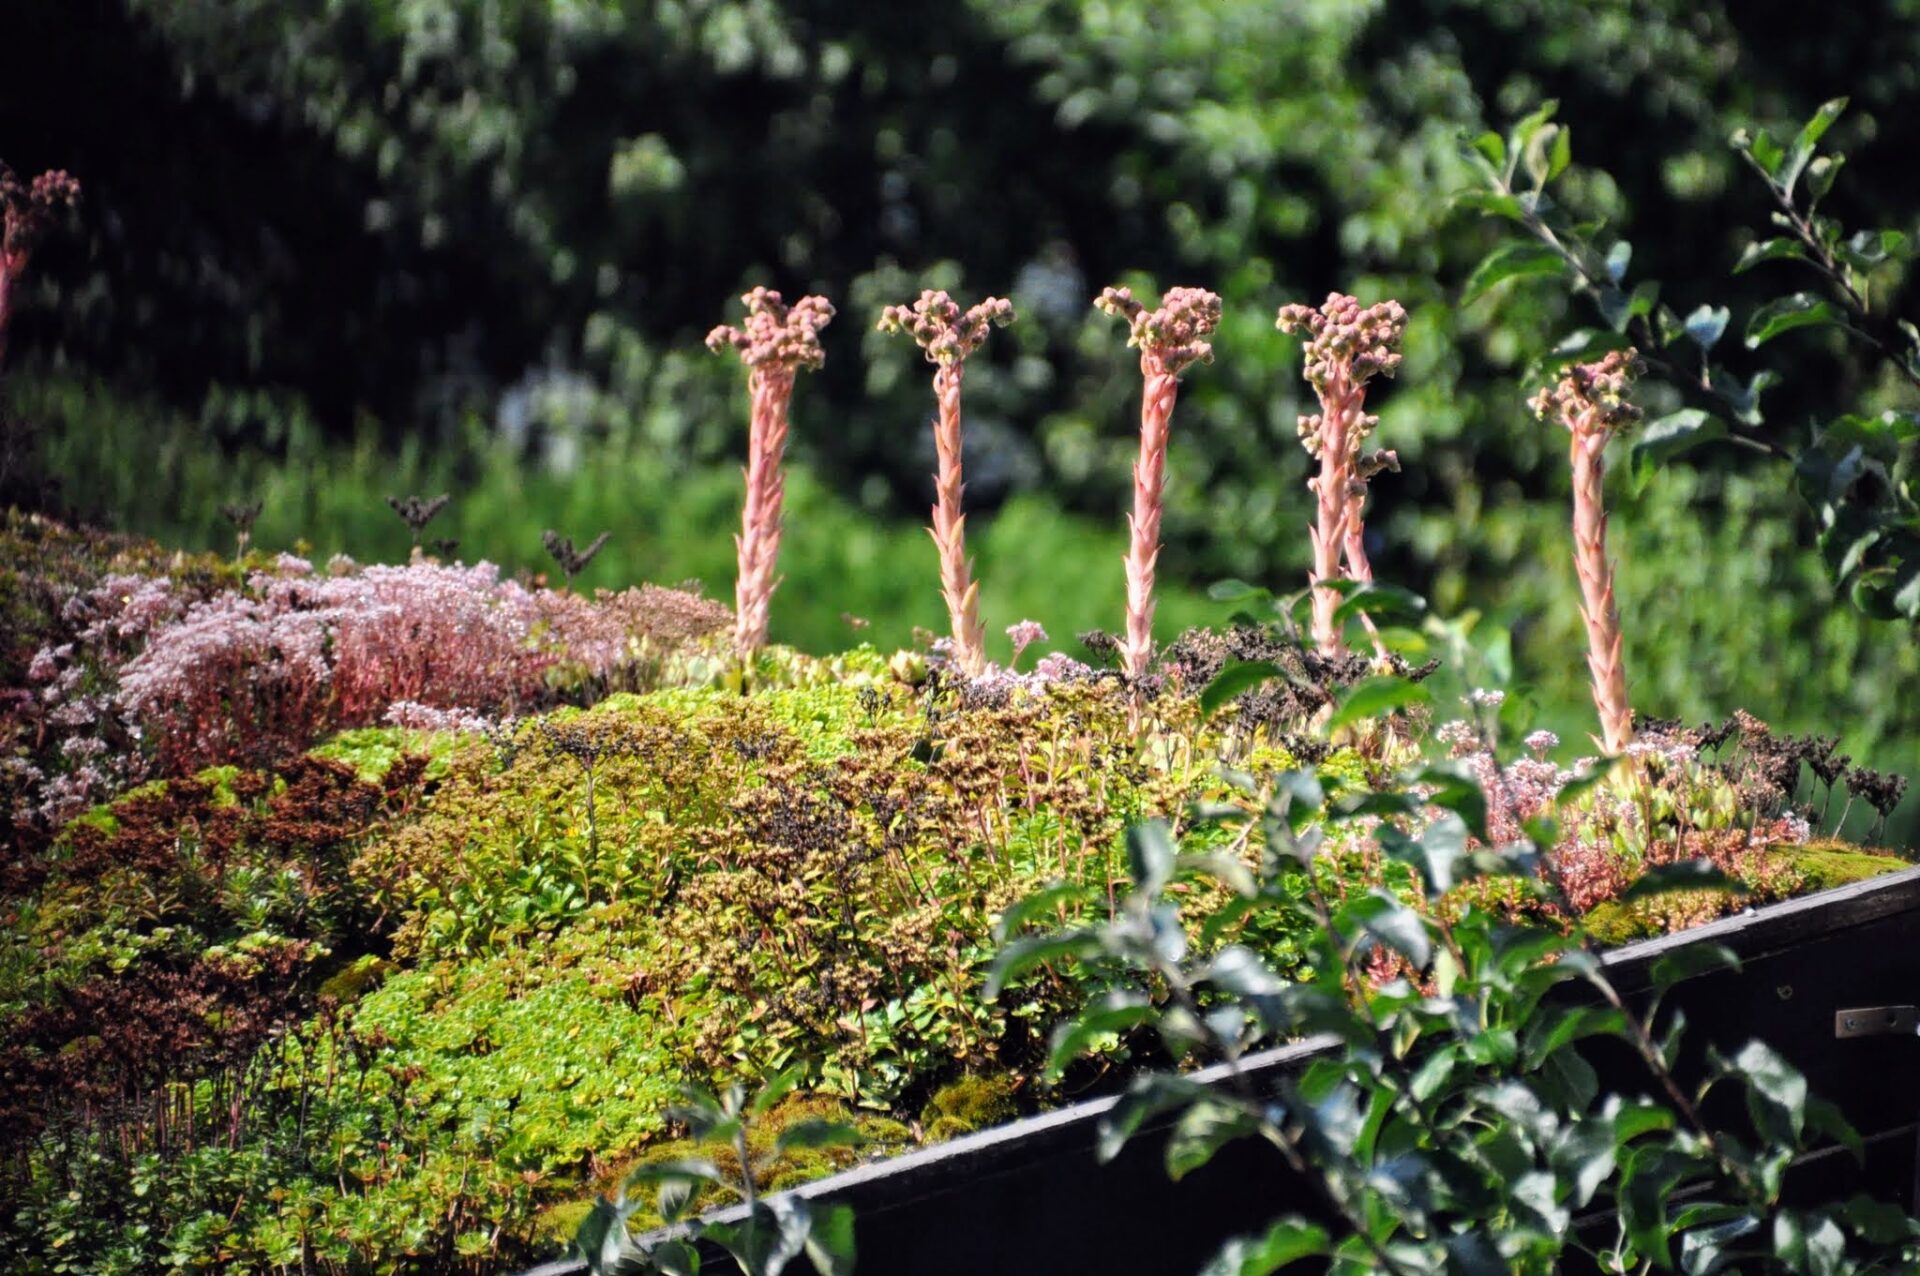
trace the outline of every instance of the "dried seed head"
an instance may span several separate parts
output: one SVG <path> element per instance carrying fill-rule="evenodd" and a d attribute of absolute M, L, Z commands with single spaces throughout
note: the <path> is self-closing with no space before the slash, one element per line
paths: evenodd
<path fill-rule="evenodd" d="M 1126 321 L 1130 326 L 1129 346 L 1140 349 L 1144 358 L 1157 362 L 1166 373 L 1177 376 L 1194 362 L 1211 362 L 1212 346 L 1205 338 L 1214 332 L 1222 316 L 1221 298 L 1213 292 L 1198 288 L 1176 287 L 1165 292 L 1160 309 L 1150 311 L 1132 296 L 1130 289 L 1109 287 L 1093 302 L 1097 309 Z"/>
<path fill-rule="evenodd" d="M 730 346 L 738 351 L 742 362 L 752 369 L 769 365 L 793 369 L 818 370 L 825 360 L 818 333 L 834 318 L 835 309 L 824 297 L 809 295 L 788 306 L 778 292 L 758 286 L 740 299 L 748 312 L 744 328 L 721 325 L 714 328 L 706 337 L 706 344 L 715 354 Z"/>
<path fill-rule="evenodd" d="M 908 332 L 925 353 L 927 360 L 945 367 L 963 361 L 983 343 L 991 325 L 1007 326 L 1015 317 L 1011 301 L 991 296 L 963 313 L 946 291 L 925 290 L 911 308 L 897 305 L 883 309 L 876 330 L 886 333 Z"/>

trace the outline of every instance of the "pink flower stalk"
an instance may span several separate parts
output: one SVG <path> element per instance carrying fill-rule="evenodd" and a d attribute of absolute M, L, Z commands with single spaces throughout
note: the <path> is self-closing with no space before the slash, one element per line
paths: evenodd
<path fill-rule="evenodd" d="M 1363 511 L 1368 481 L 1382 469 L 1398 469 L 1397 455 L 1390 451 L 1362 452 L 1366 441 L 1378 424 L 1378 418 L 1364 413 L 1366 383 L 1376 375 L 1393 376 L 1402 358 L 1397 350 L 1407 315 L 1398 301 L 1385 301 L 1363 309 L 1356 298 L 1335 292 L 1317 311 L 1299 303 L 1280 308 L 1275 325 L 1284 333 L 1306 332 L 1304 377 L 1313 385 L 1322 411 L 1298 417 L 1298 429 L 1305 448 L 1320 461 L 1320 473 L 1308 482 L 1317 499 L 1316 521 L 1311 531 L 1313 554 L 1313 637 L 1322 655 L 1343 655 L 1346 649 L 1335 618 L 1341 595 L 1329 583 L 1341 578 L 1370 584 L 1372 573 L 1363 542 Z"/>
<path fill-rule="evenodd" d="M 1195 362 L 1211 362 L 1212 346 L 1205 338 L 1215 330 L 1223 313 L 1219 296 L 1203 289 L 1180 287 L 1168 290 L 1159 309 L 1149 311 L 1125 288 L 1106 288 L 1094 304 L 1102 311 L 1129 322 L 1129 345 L 1138 349 L 1144 385 L 1141 413 L 1141 445 L 1134 467 L 1134 510 L 1129 517 L 1130 547 L 1125 562 L 1128 586 L 1126 638 L 1121 649 L 1123 668 L 1131 678 L 1146 674 L 1152 653 L 1153 593 L 1164 501 L 1166 451 L 1179 376 Z"/>
<path fill-rule="evenodd" d="M 721 324 L 708 333 L 705 344 L 715 353 L 734 347 L 749 370 L 750 438 L 741 534 L 736 539 L 738 567 L 735 616 L 735 647 L 743 655 L 750 655 L 766 643 L 771 596 L 778 582 L 775 575 L 784 491 L 783 455 L 788 428 L 788 409 L 798 369 L 817 370 L 825 360 L 818 333 L 834 318 L 834 307 L 821 296 L 805 296 L 789 308 L 779 293 L 758 286 L 741 299 L 748 312 L 744 329 Z"/>
<path fill-rule="evenodd" d="M 979 617 L 978 588 L 965 552 L 963 499 L 961 390 L 965 359 L 983 343 L 991 325 L 1005 326 L 1015 318 L 1011 302 L 991 297 L 963 313 L 946 292 L 927 290 L 912 307 L 887 306 L 878 321 L 879 332 L 909 332 L 935 366 L 934 385 L 938 411 L 934 428 L 938 465 L 931 533 L 939 552 L 943 595 L 949 612 L 955 662 L 968 677 L 979 677 L 986 669 L 984 626 Z"/>
<path fill-rule="evenodd" d="M 64 171 L 48 171 L 25 185 L 4 163 L 0 163 L 0 366 L 4 361 L 14 285 L 25 270 L 31 254 L 59 208 L 77 206 L 80 190 L 78 182 Z"/>
<path fill-rule="evenodd" d="M 1603 747 L 1610 755 L 1623 752 L 1634 738 L 1622 651 L 1622 630 L 1615 598 L 1613 567 L 1606 554 L 1606 515 L 1604 507 L 1605 447 L 1615 433 L 1639 419 L 1640 411 L 1625 399 L 1629 383 L 1638 370 L 1636 351 L 1611 351 L 1598 362 L 1570 367 L 1555 386 L 1541 390 L 1529 403 L 1539 418 L 1556 420 L 1570 432 L 1574 511 L 1573 524 L 1575 566 L 1583 597 L 1582 613 L 1588 635 L 1588 658 L 1596 707 L 1601 721 Z"/>

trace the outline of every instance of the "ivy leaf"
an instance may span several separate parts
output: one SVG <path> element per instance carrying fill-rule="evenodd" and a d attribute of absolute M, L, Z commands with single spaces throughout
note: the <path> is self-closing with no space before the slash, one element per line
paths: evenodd
<path fill-rule="evenodd" d="M 1469 304 L 1500 284 L 1511 279 L 1565 274 L 1567 267 L 1564 259 L 1558 251 L 1544 244 L 1532 241 L 1520 241 L 1502 244 L 1480 262 L 1469 277 L 1463 292 L 1461 305 Z"/>
<path fill-rule="evenodd" d="M 1800 292 L 1776 299 L 1755 311 L 1747 325 L 1745 343 L 1748 348 L 1754 349 L 1782 333 L 1802 327 L 1845 324 L 1842 315 L 1833 304 L 1811 293 Z"/>
<path fill-rule="evenodd" d="M 1624 904 L 1675 890 L 1706 890 L 1734 894 L 1744 893 L 1745 888 L 1708 859 L 1693 859 L 1654 867 L 1641 875 L 1619 897 Z"/>
<path fill-rule="evenodd" d="M 1424 686 L 1394 675 L 1377 675 L 1363 680 L 1348 689 L 1327 724 L 1329 734 L 1361 720 L 1381 717 L 1407 707 L 1431 703 L 1431 694 Z"/>
<path fill-rule="evenodd" d="M 1630 452 L 1630 463 L 1633 489 L 1637 492 L 1643 489 L 1656 469 L 1669 460 L 1706 442 L 1727 437 L 1728 429 L 1722 420 L 1700 409 L 1690 409 L 1677 411 L 1647 424 L 1639 434 Z"/>

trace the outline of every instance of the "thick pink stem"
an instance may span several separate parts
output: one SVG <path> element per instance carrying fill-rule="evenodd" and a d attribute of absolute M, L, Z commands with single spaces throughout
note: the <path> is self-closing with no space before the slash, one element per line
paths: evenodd
<path fill-rule="evenodd" d="M 1344 528 L 1344 555 L 1346 571 L 1350 578 L 1364 585 L 1372 584 L 1374 577 L 1364 545 L 1364 531 L 1363 510 L 1366 494 L 1364 482 L 1352 482 L 1350 486 Z M 1387 655 L 1387 649 L 1374 623 L 1366 612 L 1360 611 L 1359 617 L 1371 640 L 1376 656 L 1384 659 Z"/>
<path fill-rule="evenodd" d="M 1319 441 L 1320 473 L 1308 482 L 1316 497 L 1316 522 L 1310 532 L 1313 560 L 1312 630 L 1316 646 L 1322 655 L 1332 657 L 1347 654 L 1335 615 L 1342 598 L 1328 583 L 1342 578 L 1342 554 L 1349 542 L 1349 514 L 1357 514 L 1351 494 L 1356 483 L 1355 460 L 1349 441 L 1364 401 L 1364 391 L 1351 385 L 1346 370 L 1337 366 L 1321 394 L 1323 426 Z M 1353 530 L 1357 537 L 1357 518 Z"/>
<path fill-rule="evenodd" d="M 0 252 L 0 370 L 4 369 L 14 281 L 24 264 L 23 255 Z"/>
<path fill-rule="evenodd" d="M 770 599 L 778 582 L 775 575 L 779 546 L 784 488 L 783 453 L 788 430 L 788 408 L 795 382 L 793 370 L 780 364 L 754 366 L 748 375 L 751 410 L 749 450 L 741 534 L 736 537 L 737 561 L 735 648 L 743 655 L 750 655 L 766 643 L 769 623 Z"/>
<path fill-rule="evenodd" d="M 961 392 L 963 365 L 958 360 L 938 366 L 933 382 L 939 409 L 934 434 L 939 466 L 936 482 L 936 498 L 930 531 L 939 551 L 943 596 L 949 612 L 954 658 L 964 673 L 973 678 L 984 674 L 986 661 L 984 627 L 979 617 L 978 592 L 966 554 L 963 497 Z"/>
<path fill-rule="evenodd" d="M 1608 432 L 1588 414 L 1573 422 L 1571 450 L 1574 509 L 1573 520 L 1574 560 L 1583 598 L 1582 613 L 1588 636 L 1588 658 L 1595 702 L 1602 728 L 1604 749 L 1610 754 L 1620 754 L 1634 738 L 1622 650 L 1622 631 L 1614 593 L 1614 573 L 1606 551 L 1607 518 L 1604 507 L 1605 446 Z"/>
<path fill-rule="evenodd" d="M 1141 364 L 1144 383 L 1141 417 L 1141 449 L 1133 469 L 1135 493 L 1134 510 L 1129 517 L 1130 549 L 1125 561 L 1128 590 L 1127 607 L 1127 637 L 1122 650 L 1123 666 L 1129 676 L 1137 677 L 1147 673 L 1153 652 L 1154 587 L 1164 502 L 1166 452 L 1177 392 L 1178 380 L 1157 358 L 1143 354 Z"/>

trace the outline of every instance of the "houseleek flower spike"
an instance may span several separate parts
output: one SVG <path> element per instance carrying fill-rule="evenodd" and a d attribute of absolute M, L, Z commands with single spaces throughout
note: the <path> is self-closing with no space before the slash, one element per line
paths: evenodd
<path fill-rule="evenodd" d="M 779 293 L 758 286 L 741 298 L 748 314 L 743 327 L 717 326 L 705 340 L 715 354 L 732 347 L 749 370 L 750 432 L 741 533 L 736 537 L 737 571 L 734 647 L 742 656 L 750 656 L 766 643 L 771 596 L 778 582 L 776 573 L 784 490 L 783 459 L 791 395 L 799 369 L 817 370 L 825 360 L 818 333 L 834 318 L 834 307 L 821 296 L 805 296 L 788 307 Z"/>
<path fill-rule="evenodd" d="M 77 206 L 80 194 L 80 184 L 64 171 L 48 171 L 26 184 L 9 167 L 0 162 L 0 367 L 4 364 L 14 285 L 25 272 L 30 256 L 60 210 Z"/>
<path fill-rule="evenodd" d="M 1379 419 L 1364 412 L 1367 383 L 1377 376 L 1393 376 L 1402 360 L 1398 350 L 1407 314 L 1399 302 L 1388 300 L 1363 308 L 1355 297 L 1335 292 L 1317 310 L 1298 303 L 1280 307 L 1275 324 L 1283 333 L 1303 335 L 1305 348 L 1304 378 L 1313 386 L 1321 411 L 1298 417 L 1300 441 L 1321 466 L 1308 485 L 1316 496 L 1316 518 L 1311 530 L 1313 558 L 1312 630 L 1316 646 L 1324 656 L 1345 655 L 1343 638 L 1335 618 L 1341 595 L 1330 583 L 1343 578 L 1363 584 L 1372 582 L 1372 570 L 1364 548 L 1363 517 L 1368 481 L 1382 469 L 1398 470 L 1398 456 L 1389 450 L 1364 451 Z"/>
<path fill-rule="evenodd" d="M 961 399 L 964 362 L 984 341 L 992 325 L 1005 326 L 1015 318 L 1011 302 L 993 296 L 963 312 L 945 291 L 928 290 L 910 307 L 896 305 L 884 308 L 877 324 L 879 332 L 910 334 L 935 368 L 933 379 L 937 410 L 934 429 L 937 457 L 936 498 L 929 530 L 939 552 L 942 592 L 949 612 L 954 660 L 968 677 L 979 677 L 986 671 L 985 631 L 979 615 L 978 590 L 965 549 L 965 530 Z"/>
<path fill-rule="evenodd" d="M 1130 545 L 1125 561 L 1128 588 L 1126 637 L 1121 649 L 1123 668 L 1131 678 L 1146 674 L 1153 650 L 1154 585 L 1164 503 L 1166 451 L 1179 376 L 1194 363 L 1212 361 L 1212 345 L 1206 338 L 1216 330 L 1221 317 L 1221 299 L 1213 292 L 1184 286 L 1166 291 L 1159 309 L 1149 310 L 1126 289 L 1109 287 L 1095 301 L 1095 307 L 1129 323 L 1129 345 L 1138 349 L 1143 380 L 1140 451 L 1134 466 L 1134 510 L 1129 517 Z"/>
<path fill-rule="evenodd" d="M 1594 699 L 1602 727 L 1602 745 L 1609 754 L 1622 753 L 1634 738 L 1622 650 L 1622 633 L 1614 589 L 1614 571 L 1606 551 L 1606 515 L 1604 506 L 1605 448 L 1612 437 L 1639 420 L 1641 413 L 1625 397 L 1640 364 L 1636 353 L 1626 350 L 1611 352 L 1597 362 L 1570 367 L 1555 385 L 1542 390 L 1529 403 L 1540 419 L 1556 421 L 1569 431 L 1571 445 L 1574 557 L 1582 598 Z"/>

